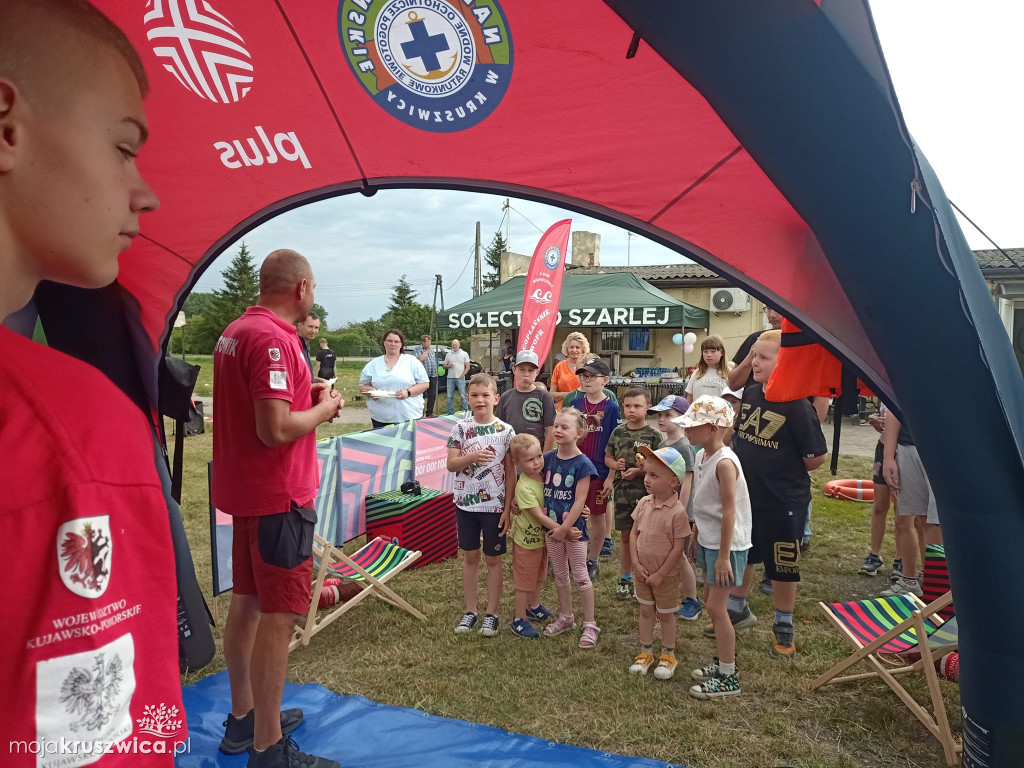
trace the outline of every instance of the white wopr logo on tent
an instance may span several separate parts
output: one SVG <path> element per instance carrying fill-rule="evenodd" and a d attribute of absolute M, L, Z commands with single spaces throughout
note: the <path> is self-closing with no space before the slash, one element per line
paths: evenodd
<path fill-rule="evenodd" d="M 153 45 L 153 52 L 163 60 L 163 65 L 182 85 L 202 98 L 225 104 L 239 101 L 249 92 L 253 81 L 253 68 L 250 55 L 244 46 L 244 41 L 228 19 L 203 0 L 149 0 L 144 18 L 147 37 Z"/>

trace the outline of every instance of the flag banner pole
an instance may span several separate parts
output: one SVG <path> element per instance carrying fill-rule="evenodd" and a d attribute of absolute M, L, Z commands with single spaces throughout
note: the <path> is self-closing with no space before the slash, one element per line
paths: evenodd
<path fill-rule="evenodd" d="M 554 224 L 542 235 L 533 254 L 524 290 L 519 342 L 519 351 L 533 350 L 541 361 L 545 359 L 551 347 L 552 336 L 558 321 L 558 309 L 564 273 L 565 256 L 572 219 L 565 219 Z"/>

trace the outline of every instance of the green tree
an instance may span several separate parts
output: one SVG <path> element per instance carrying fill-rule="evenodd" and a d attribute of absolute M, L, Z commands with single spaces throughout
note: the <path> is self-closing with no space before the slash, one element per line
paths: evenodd
<path fill-rule="evenodd" d="M 419 337 L 430 330 L 430 322 L 432 311 L 429 306 L 413 302 L 399 309 L 387 312 L 381 319 L 386 328 L 394 327 L 402 330 L 408 344 L 418 343 Z"/>
<path fill-rule="evenodd" d="M 221 290 L 214 291 L 216 306 L 211 318 L 219 328 L 217 336 L 232 321 L 237 318 L 250 306 L 256 303 L 259 293 L 259 275 L 251 254 L 243 240 L 238 251 L 222 274 L 225 287 Z"/>
<path fill-rule="evenodd" d="M 215 312 L 215 308 L 217 304 L 217 299 L 213 292 L 192 292 L 186 298 L 183 307 L 186 318 L 190 319 L 197 315 L 209 316 Z"/>
<path fill-rule="evenodd" d="M 485 250 L 484 258 L 488 271 L 483 276 L 483 289 L 488 290 L 498 287 L 500 280 L 500 272 L 501 254 L 508 249 L 506 240 L 500 230 L 494 234 L 491 242 Z"/>
<path fill-rule="evenodd" d="M 314 302 L 311 311 L 317 315 L 321 322 L 321 330 L 325 333 L 328 329 L 326 321 L 328 313 L 326 309 L 321 305 Z"/>
<path fill-rule="evenodd" d="M 415 304 L 417 292 L 413 290 L 407 279 L 407 275 L 403 274 L 393 289 L 388 310 L 390 312 L 399 312 L 406 307 Z"/>

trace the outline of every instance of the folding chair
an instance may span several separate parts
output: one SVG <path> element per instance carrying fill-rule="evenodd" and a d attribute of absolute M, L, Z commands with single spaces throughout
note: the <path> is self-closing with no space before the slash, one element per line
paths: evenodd
<path fill-rule="evenodd" d="M 319 535 L 314 534 L 313 556 L 318 563 L 309 610 L 304 622 L 296 628 L 294 637 L 289 645 L 289 651 L 309 644 L 311 638 L 367 597 L 372 595 L 406 611 L 421 620 L 426 620 L 425 616 L 389 588 L 385 584 L 422 556 L 421 552 L 405 549 L 380 537 L 375 538 L 352 555 L 348 555 Z M 318 619 L 319 597 L 324 581 L 329 576 L 345 578 L 359 585 L 362 589 L 358 594 L 331 607 L 327 613 Z"/>
<path fill-rule="evenodd" d="M 947 764 L 954 765 L 962 748 L 953 740 L 941 693 L 935 663 L 942 655 L 958 649 L 956 619 L 943 622 L 937 614 L 952 603 L 952 592 L 947 593 L 926 606 L 912 595 L 828 604 L 817 603 L 825 614 L 855 648 L 855 652 L 812 682 L 811 687 L 813 691 L 827 684 L 880 677 L 889 686 L 926 728 L 942 745 Z M 924 671 L 931 700 L 933 714 L 915 700 L 897 680 L 896 675 Z M 907 666 L 890 669 L 879 656 L 883 654 L 904 654 L 919 651 L 920 658 Z M 868 661 L 875 671 L 837 677 L 841 673 L 861 661 Z"/>

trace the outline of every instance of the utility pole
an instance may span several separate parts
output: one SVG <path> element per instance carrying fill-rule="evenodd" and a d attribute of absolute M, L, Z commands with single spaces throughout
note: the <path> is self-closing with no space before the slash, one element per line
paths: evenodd
<path fill-rule="evenodd" d="M 631 256 L 630 252 L 630 248 L 631 240 L 634 236 L 632 232 L 627 231 L 627 267 L 631 266 L 630 256 Z"/>
<path fill-rule="evenodd" d="M 444 308 L 442 274 L 435 274 L 435 281 L 430 328 L 430 332 L 431 339 L 435 339 L 437 328 L 437 321 L 436 323 L 438 295 L 440 291 L 441 305 L 441 312 Z"/>
<path fill-rule="evenodd" d="M 510 236 L 510 222 L 511 216 L 510 199 L 507 198 L 503 205 L 504 216 L 506 223 L 506 236 L 505 240 L 506 246 L 506 250 L 511 251 Z"/>
<path fill-rule="evenodd" d="M 474 298 L 480 296 L 483 292 L 482 260 L 481 259 L 481 221 L 476 221 L 475 248 L 475 253 L 474 257 L 475 263 L 473 293 Z"/>

